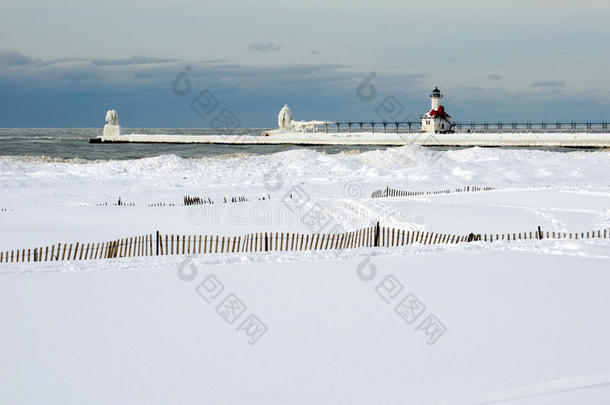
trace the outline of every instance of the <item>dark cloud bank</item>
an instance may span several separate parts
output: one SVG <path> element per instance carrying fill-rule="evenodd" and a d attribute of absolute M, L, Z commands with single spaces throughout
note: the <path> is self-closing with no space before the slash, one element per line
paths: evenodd
<path fill-rule="evenodd" d="M 266 67 L 236 65 L 225 60 L 190 62 L 175 59 L 138 56 L 125 59 L 98 59 L 66 58 L 47 60 L 31 57 L 15 51 L 0 51 L 0 127 L 98 127 L 103 125 L 105 111 L 110 108 L 117 109 L 122 125 L 132 127 L 208 127 L 211 118 L 199 116 L 189 105 L 203 89 L 209 90 L 221 107 L 230 109 L 245 127 L 274 127 L 278 110 L 286 103 L 290 105 L 296 119 L 365 120 L 380 120 L 376 107 L 387 97 L 393 96 L 401 105 L 399 119 L 424 113 L 429 106 L 429 86 L 423 84 L 430 78 L 423 74 L 376 74 L 373 83 L 377 94 L 370 102 L 356 96 L 358 87 L 371 72 L 355 72 L 347 65 L 298 65 Z M 439 84 L 446 94 L 445 102 L 456 120 L 535 120 L 610 119 L 606 99 L 602 94 L 591 105 L 591 92 L 567 96 L 555 94 L 551 98 L 543 91 L 536 93 L 537 87 L 561 89 L 566 85 L 559 82 L 531 83 L 533 94 L 514 94 L 500 88 L 492 90 L 474 87 L 461 87 Z M 172 90 L 172 84 L 182 72 L 181 84 L 190 81 L 190 91 L 182 96 Z"/>

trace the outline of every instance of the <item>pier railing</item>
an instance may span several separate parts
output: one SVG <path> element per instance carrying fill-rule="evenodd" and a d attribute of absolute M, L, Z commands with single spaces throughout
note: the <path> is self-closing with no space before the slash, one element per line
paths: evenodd
<path fill-rule="evenodd" d="M 568 133 L 577 133 L 581 132 L 598 133 L 608 132 L 608 122 L 604 121 L 599 122 L 579 121 L 562 122 L 558 121 L 525 122 L 521 121 L 501 122 L 490 122 L 454 122 L 453 127 L 454 131 L 459 133 L 476 132 L 499 132 L 508 133 L 512 132 L 529 133 L 542 133 L 546 132 L 559 133 L 563 132 Z M 326 133 L 356 133 L 360 132 L 385 133 L 408 133 L 421 131 L 421 121 L 338 121 L 324 123 L 316 130 L 322 130 Z"/>
<path fill-rule="evenodd" d="M 458 132 L 523 132 L 527 133 L 532 132 L 551 132 L 558 133 L 565 132 L 569 133 L 586 132 L 608 132 L 608 124 L 606 121 L 598 122 L 558 122 L 547 122 L 543 121 L 541 122 L 460 122 L 454 123 L 454 129 Z"/>

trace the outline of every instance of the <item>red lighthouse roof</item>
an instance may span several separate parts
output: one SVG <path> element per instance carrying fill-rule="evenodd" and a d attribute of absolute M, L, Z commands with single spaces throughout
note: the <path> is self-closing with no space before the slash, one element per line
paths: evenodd
<path fill-rule="evenodd" d="M 431 117 L 450 118 L 451 118 L 451 116 L 445 112 L 444 106 L 440 105 L 437 110 L 434 110 L 434 109 L 429 112 L 429 114 Z"/>

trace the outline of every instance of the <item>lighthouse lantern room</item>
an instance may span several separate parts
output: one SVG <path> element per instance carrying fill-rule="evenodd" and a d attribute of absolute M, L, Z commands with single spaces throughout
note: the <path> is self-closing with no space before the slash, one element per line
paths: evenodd
<path fill-rule="evenodd" d="M 430 95 L 431 99 L 431 110 L 422 116 L 422 132 L 443 133 L 449 133 L 453 132 L 453 126 L 451 122 L 451 116 L 446 113 L 444 106 L 440 104 L 440 100 L 443 96 L 437 86 Z"/>

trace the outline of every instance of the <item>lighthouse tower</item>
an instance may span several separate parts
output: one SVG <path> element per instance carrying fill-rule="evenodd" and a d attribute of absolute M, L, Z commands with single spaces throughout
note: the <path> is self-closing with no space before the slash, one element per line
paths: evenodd
<path fill-rule="evenodd" d="M 431 106 L 432 110 L 438 110 L 438 109 L 440 105 L 440 99 L 444 97 L 441 93 L 437 86 L 430 95 L 431 99 Z"/>
<path fill-rule="evenodd" d="M 432 92 L 430 96 L 431 100 L 431 110 L 422 116 L 422 132 L 443 133 L 448 133 L 453 132 L 451 120 L 451 116 L 445 112 L 445 108 L 440 102 L 443 96 L 437 86 Z"/>

